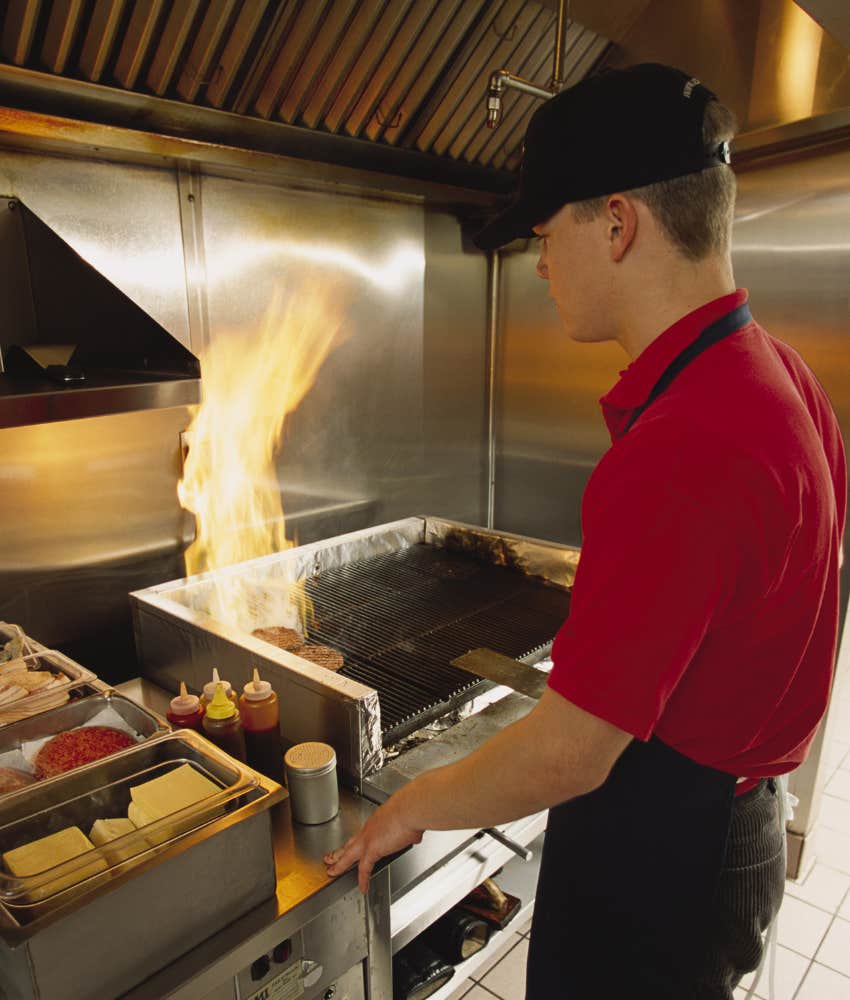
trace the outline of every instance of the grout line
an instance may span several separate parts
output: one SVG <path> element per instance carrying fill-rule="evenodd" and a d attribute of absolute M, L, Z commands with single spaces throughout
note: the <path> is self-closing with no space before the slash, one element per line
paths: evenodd
<path fill-rule="evenodd" d="M 812 965 L 817 961 L 817 956 L 832 928 L 838 916 L 838 912 L 850 892 L 850 888 L 839 903 L 837 908 L 833 914 L 832 918 L 825 931 L 817 948 L 809 966 L 799 986 L 792 999 L 796 998 L 804 982 L 808 975 Z M 817 963 L 840 975 L 845 975 L 841 971 L 829 966 L 822 962 Z"/>
<path fill-rule="evenodd" d="M 793 899 L 798 902 L 803 903 L 829 915 L 834 915 L 837 911 L 818 904 L 814 903 L 809 900 L 801 898 L 791 893 L 787 893 L 786 895 L 788 899 Z M 842 904 L 845 897 L 843 895 L 841 898 Z M 796 951 L 796 949 L 791 948 L 790 950 Z M 784 901 L 786 897 L 783 897 L 783 903 Z M 784 947 L 788 947 L 787 945 L 783 945 Z M 839 908 L 841 904 L 839 903 Z"/>
<path fill-rule="evenodd" d="M 844 902 L 850 894 L 850 887 L 839 901 L 835 909 L 832 913 L 832 918 L 816 950 L 813 957 L 801 956 L 808 959 L 808 964 L 798 985 L 792 996 L 791 1000 L 798 998 L 816 961 L 816 957 L 822 946 Z M 825 864 L 823 867 L 833 871 L 838 871 Z M 798 954 L 794 949 L 788 949 Z M 825 963 L 817 963 L 822 965 Z M 839 970 L 831 970 L 837 972 Z M 812 871 L 815 871 L 813 866 Z M 831 968 L 829 966 L 824 967 Z"/>
<path fill-rule="evenodd" d="M 846 829 L 838 826 L 832 826 L 826 818 L 819 812 L 818 820 L 818 824 L 824 828 L 845 835 L 850 835 L 850 829 Z M 850 803 L 850 800 L 834 794 L 829 793 L 824 790 L 822 799 L 831 799 L 846 804 Z"/>
<path fill-rule="evenodd" d="M 503 952 L 499 958 L 498 961 L 488 968 L 486 972 L 482 974 L 482 979 L 486 977 L 492 971 L 504 961 L 516 948 L 524 940 L 524 936 L 520 935 L 517 935 L 518 940 Z M 481 983 L 480 979 L 475 978 L 475 975 L 470 975 L 469 978 L 476 983 Z M 478 974 L 478 970 L 476 970 L 476 975 Z"/>
<path fill-rule="evenodd" d="M 810 958 L 798 985 L 793 994 L 791 1000 L 795 1000 L 798 996 L 814 963 L 814 958 Z"/>
<path fill-rule="evenodd" d="M 479 982 L 474 982 L 474 984 L 466 994 L 464 994 L 462 1000 L 466 997 L 468 997 L 471 992 L 477 988 L 481 989 L 491 996 L 497 998 L 497 1000 L 506 1000 Z"/>

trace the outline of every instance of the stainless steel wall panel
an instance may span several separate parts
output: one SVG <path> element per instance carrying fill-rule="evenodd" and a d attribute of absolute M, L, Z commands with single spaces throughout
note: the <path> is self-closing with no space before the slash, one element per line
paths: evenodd
<path fill-rule="evenodd" d="M 832 151 L 787 160 L 747 170 L 740 177 L 734 241 L 734 261 L 737 281 L 749 288 L 755 316 L 775 335 L 795 347 L 810 364 L 827 391 L 850 442 L 850 351 L 848 295 L 850 276 L 850 146 Z"/>
<path fill-rule="evenodd" d="M 424 348 L 424 407 L 426 458 L 420 509 L 465 522 L 483 525 L 486 519 L 487 475 L 487 262 L 482 254 L 464 252 L 458 220 L 446 214 L 428 212 L 425 221 Z"/>
<path fill-rule="evenodd" d="M 257 328 L 274 295 L 325 294 L 344 304 L 348 338 L 326 360 L 311 391 L 288 421 L 277 470 L 282 485 L 336 502 L 364 503 L 363 512 L 374 523 L 420 509 L 423 454 L 423 334 L 424 216 L 423 207 L 281 188 L 208 176 L 203 178 L 203 220 L 211 339 L 239 336 L 240 330 Z"/>
<path fill-rule="evenodd" d="M 177 502 L 176 487 L 179 474 L 179 433 L 189 425 L 190 413 L 183 407 L 0 430 L 0 619 L 20 623 L 45 644 L 60 646 L 113 684 L 136 673 L 127 592 L 183 573 L 182 551 L 191 539 L 194 526 Z"/>
<path fill-rule="evenodd" d="M 0 154 L 0 193 L 17 196 L 66 241 L 80 255 L 128 295 L 186 347 L 192 348 L 189 335 L 186 291 L 176 181 L 170 171 L 3 150 Z"/>
<path fill-rule="evenodd" d="M 497 350 L 497 424 L 495 524 L 497 528 L 577 545 L 581 538 L 579 512 L 580 498 L 591 470 L 610 442 L 596 402 L 616 379 L 627 358 L 617 344 L 582 345 L 574 343 L 564 333 L 544 282 L 536 275 L 537 246 L 533 243 L 527 253 L 506 254 L 503 266 L 502 322 Z"/>
<path fill-rule="evenodd" d="M 65 570 L 113 561 L 119 557 L 136 559 L 171 551 L 192 537 L 191 519 L 180 510 L 175 498 L 179 468 L 179 434 L 187 425 L 190 413 L 185 407 L 14 428 L 0 429 L 0 479 L 5 484 L 2 493 L 4 536 L 0 554 L 0 576 L 30 568 L 40 571 Z"/>

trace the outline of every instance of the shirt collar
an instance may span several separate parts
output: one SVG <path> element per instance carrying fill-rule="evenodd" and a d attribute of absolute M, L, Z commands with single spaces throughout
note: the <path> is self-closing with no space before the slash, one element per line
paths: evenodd
<path fill-rule="evenodd" d="M 603 415 L 614 441 L 624 433 L 633 410 L 645 403 L 658 380 L 674 359 L 697 338 L 706 327 L 749 300 L 747 289 L 739 289 L 733 292 L 713 300 L 687 314 L 658 335 L 620 374 L 619 380 L 607 394 L 600 399 Z"/>

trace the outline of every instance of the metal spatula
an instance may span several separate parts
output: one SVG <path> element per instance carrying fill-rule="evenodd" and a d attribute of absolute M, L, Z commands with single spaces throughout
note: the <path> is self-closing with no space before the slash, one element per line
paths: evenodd
<path fill-rule="evenodd" d="M 453 665 L 480 677 L 508 687 L 531 698 L 540 699 L 547 684 L 547 675 L 510 657 L 505 656 L 487 648 L 477 648 L 451 661 Z"/>

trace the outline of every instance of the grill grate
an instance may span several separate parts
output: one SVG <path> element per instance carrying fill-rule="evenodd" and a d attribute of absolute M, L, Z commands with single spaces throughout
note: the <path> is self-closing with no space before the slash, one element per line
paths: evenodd
<path fill-rule="evenodd" d="M 341 673 L 377 689 L 380 698 L 383 745 L 388 745 L 470 699 L 487 684 L 451 665 L 450 661 L 480 645 L 520 659 L 551 640 L 569 612 L 570 592 L 512 570 L 480 561 L 465 553 L 419 544 L 400 551 L 369 558 L 326 571 L 306 582 L 316 620 L 310 631 L 310 640 L 339 649 L 346 659 Z"/>

